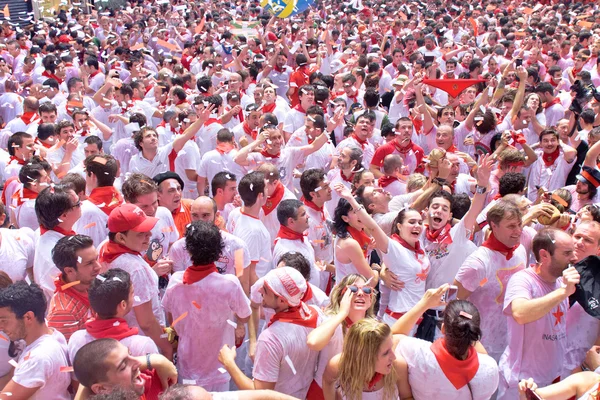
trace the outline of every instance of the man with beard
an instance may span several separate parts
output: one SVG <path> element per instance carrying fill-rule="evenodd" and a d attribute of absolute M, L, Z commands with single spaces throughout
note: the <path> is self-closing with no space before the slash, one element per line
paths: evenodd
<path fill-rule="evenodd" d="M 563 365 L 567 341 L 567 323 L 566 314 L 569 306 L 568 297 L 575 292 L 575 286 L 579 283 L 580 277 L 576 269 L 570 265 L 577 261 L 572 237 L 565 232 L 552 228 L 540 230 L 533 240 L 533 251 L 537 262 L 533 267 L 524 269 L 513 275 L 507 285 L 503 310 L 508 317 L 507 322 L 508 345 L 499 362 L 500 376 L 498 400 L 516 399 L 518 395 L 518 384 L 521 379 L 532 378 L 542 386 L 546 386 L 560 379 L 560 375 Z"/>
<path fill-rule="evenodd" d="M 576 175 L 577 181 L 575 185 L 564 186 L 566 187 L 563 187 L 571 192 L 572 198 L 570 209 L 577 212 L 586 205 L 590 205 L 598 202 L 597 197 L 598 188 L 600 185 L 600 171 L 595 168 L 587 166 L 583 166 L 579 174 Z"/>
<path fill-rule="evenodd" d="M 66 342 L 64 336 L 58 331 L 48 327 L 44 320 L 46 309 L 46 301 L 42 289 L 35 283 L 29 285 L 24 281 L 19 281 L 1 290 L 0 295 L 0 328 L 12 342 L 24 340 L 26 347 L 20 354 L 13 372 L 6 375 L 0 382 L 4 396 L 10 396 L 16 399 L 48 399 L 67 400 L 71 398 L 67 390 L 70 383 L 69 374 L 61 371 L 60 367 L 68 365 Z"/>
<path fill-rule="evenodd" d="M 299 103 L 292 108 L 285 118 L 283 128 L 286 143 L 287 143 L 292 134 L 298 129 L 304 126 L 307 110 L 315 104 L 315 88 L 310 85 L 302 85 L 299 90 Z"/>
<path fill-rule="evenodd" d="M 287 100 L 287 89 L 289 85 L 290 77 L 293 71 L 291 67 L 287 65 L 287 55 L 283 52 L 279 52 L 275 57 L 270 59 L 270 64 L 265 66 L 265 70 L 263 71 L 263 75 L 269 77 L 276 87 L 276 94 Z"/>
<path fill-rule="evenodd" d="M 190 211 L 193 200 L 183 198 L 184 183 L 180 176 L 174 172 L 168 171 L 152 177 L 158 188 L 157 196 L 159 206 L 167 208 L 171 213 L 180 239 L 184 236 L 186 227 L 191 221 Z"/>
<path fill-rule="evenodd" d="M 518 207 L 512 202 L 500 200 L 487 212 L 487 221 L 491 228 L 491 235 L 477 250 L 469 255 L 457 272 L 454 283 L 458 288 L 458 298 L 464 300 L 468 299 L 477 307 L 481 314 L 481 328 L 482 334 L 481 341 L 490 356 L 498 361 L 508 343 L 506 336 L 507 329 L 506 320 L 503 316 L 503 306 L 505 290 L 510 277 L 517 272 L 525 268 L 527 257 L 524 247 L 520 245 L 522 229 L 522 214 Z"/>

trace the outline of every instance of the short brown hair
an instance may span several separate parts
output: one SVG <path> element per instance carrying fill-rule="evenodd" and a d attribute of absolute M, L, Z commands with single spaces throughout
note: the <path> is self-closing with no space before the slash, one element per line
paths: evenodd
<path fill-rule="evenodd" d="M 123 183 L 122 188 L 122 193 L 124 198 L 126 202 L 130 203 L 134 203 L 137 201 L 137 197 L 143 195 L 150 193 L 158 192 L 158 187 L 154 181 L 146 175 L 139 173 L 134 173 Z"/>
<path fill-rule="evenodd" d="M 517 218 L 521 221 L 522 215 L 518 207 L 512 202 L 503 200 L 499 200 L 495 205 L 490 208 L 487 214 L 487 222 L 490 226 L 493 222 L 496 226 L 504 219 L 510 219 Z"/>
<path fill-rule="evenodd" d="M 143 139 L 144 135 L 147 131 L 152 131 L 156 133 L 156 130 L 151 127 L 145 126 L 140 129 L 140 130 L 135 132 L 133 136 L 134 144 L 137 149 L 141 152 L 142 150 L 141 143 Z"/>
<path fill-rule="evenodd" d="M 276 180 L 280 180 L 280 175 L 279 171 L 275 165 L 270 163 L 262 163 L 257 169 L 256 167 L 256 171 L 261 172 L 265 175 L 265 179 L 270 183 L 272 183 Z"/>
<path fill-rule="evenodd" d="M 514 166 L 520 163 L 524 164 L 526 160 L 524 156 L 518 149 L 509 147 L 501 152 L 498 156 L 500 160 L 499 167 L 502 170 L 508 170 L 512 166 Z"/>
<path fill-rule="evenodd" d="M 96 155 L 92 155 L 87 157 L 84 162 L 85 169 L 88 176 L 92 173 L 96 176 L 99 187 L 113 186 L 118 170 L 118 165 L 116 160 L 113 156 L 105 154 L 98 154 Z"/>

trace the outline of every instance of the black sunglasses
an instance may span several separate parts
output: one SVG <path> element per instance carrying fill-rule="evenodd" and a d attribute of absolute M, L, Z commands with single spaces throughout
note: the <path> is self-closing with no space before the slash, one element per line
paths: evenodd
<path fill-rule="evenodd" d="M 363 286 L 360 290 L 366 295 L 368 295 L 372 294 L 373 290 L 371 287 L 367 286 Z M 347 288 L 353 293 L 357 293 L 359 289 L 357 286 L 353 285 L 351 285 Z"/>

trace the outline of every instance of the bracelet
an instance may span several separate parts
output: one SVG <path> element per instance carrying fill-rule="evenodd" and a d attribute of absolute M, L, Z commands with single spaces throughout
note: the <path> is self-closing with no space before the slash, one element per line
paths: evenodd
<path fill-rule="evenodd" d="M 353 209 L 354 212 L 359 212 L 361 210 L 365 210 L 365 209 L 364 205 L 362 205 L 356 209 Z"/>
<path fill-rule="evenodd" d="M 151 354 L 149 353 L 147 353 L 146 356 L 147 370 L 152 370 L 152 367 L 150 357 Z"/>

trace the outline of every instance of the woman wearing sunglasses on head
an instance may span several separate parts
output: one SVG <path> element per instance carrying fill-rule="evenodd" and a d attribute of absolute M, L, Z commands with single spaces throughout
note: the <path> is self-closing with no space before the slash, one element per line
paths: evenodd
<path fill-rule="evenodd" d="M 349 400 L 379 400 L 412 399 L 411 390 L 408 381 L 408 367 L 405 361 L 401 358 L 396 357 L 394 350 L 394 337 L 388 325 L 378 322 L 373 319 L 367 318 L 353 324 L 346 336 L 342 353 L 337 355 L 330 360 L 323 376 L 323 383 L 324 399 L 329 400 L 339 398 L 336 393 L 336 382 L 342 399 Z"/>
<path fill-rule="evenodd" d="M 386 234 L 352 195 L 348 189 L 338 184 L 335 188 L 342 200 L 346 200 L 352 210 L 349 214 L 354 214 L 354 218 L 363 226 L 371 232 L 375 241 L 375 246 L 382 254 L 382 260 L 386 267 L 396 276 L 398 280 L 404 282 L 405 286 L 401 291 L 392 291 L 389 296 L 389 300 L 382 321 L 391 326 L 399 318 L 416 304 L 421 298 L 425 292 L 425 282 L 430 269 L 430 263 L 420 243 L 420 238 L 423 227 L 423 221 L 420 213 L 414 209 L 404 208 L 398 214 L 392 226 L 392 235 L 390 239 Z"/>
<path fill-rule="evenodd" d="M 418 303 L 394 324 L 392 331 L 399 340 L 395 352 L 396 356 L 404 359 L 408 366 L 409 380 L 415 400 L 443 399 L 448 400 L 488 400 L 497 389 L 499 378 L 498 366 L 479 342 L 481 335 L 479 312 L 473 304 L 465 300 L 453 300 L 446 304 L 442 300 L 450 285 L 445 284 L 436 289 L 429 289 Z M 417 321 L 426 310 L 443 305 L 446 306 L 441 331 L 444 336 L 433 343 L 406 335 L 412 330 Z"/>
<path fill-rule="evenodd" d="M 336 271 L 336 281 L 339 282 L 345 278 L 348 274 L 359 274 L 366 277 L 370 280 L 370 286 L 375 287 L 379 278 L 379 273 L 371 268 L 370 263 L 370 252 L 372 249 L 372 237 L 364 230 L 364 226 L 354 208 L 346 199 L 341 198 L 335 208 L 333 230 L 336 237 L 334 248 L 334 263 Z M 346 189 L 351 198 L 350 189 Z"/>
<path fill-rule="evenodd" d="M 343 337 L 353 324 L 365 318 L 374 318 L 375 290 L 366 284 L 367 280 L 362 275 L 350 274 L 345 277 L 333 290 L 330 296 L 332 302 L 325 310 L 327 320 L 310 332 L 307 338 L 307 345 L 312 350 L 321 352 L 315 376 L 309 395 L 314 394 L 313 390 L 322 394 L 322 377 L 329 360 L 342 351 Z M 322 399 L 322 397 L 306 397 L 310 399 Z"/>

